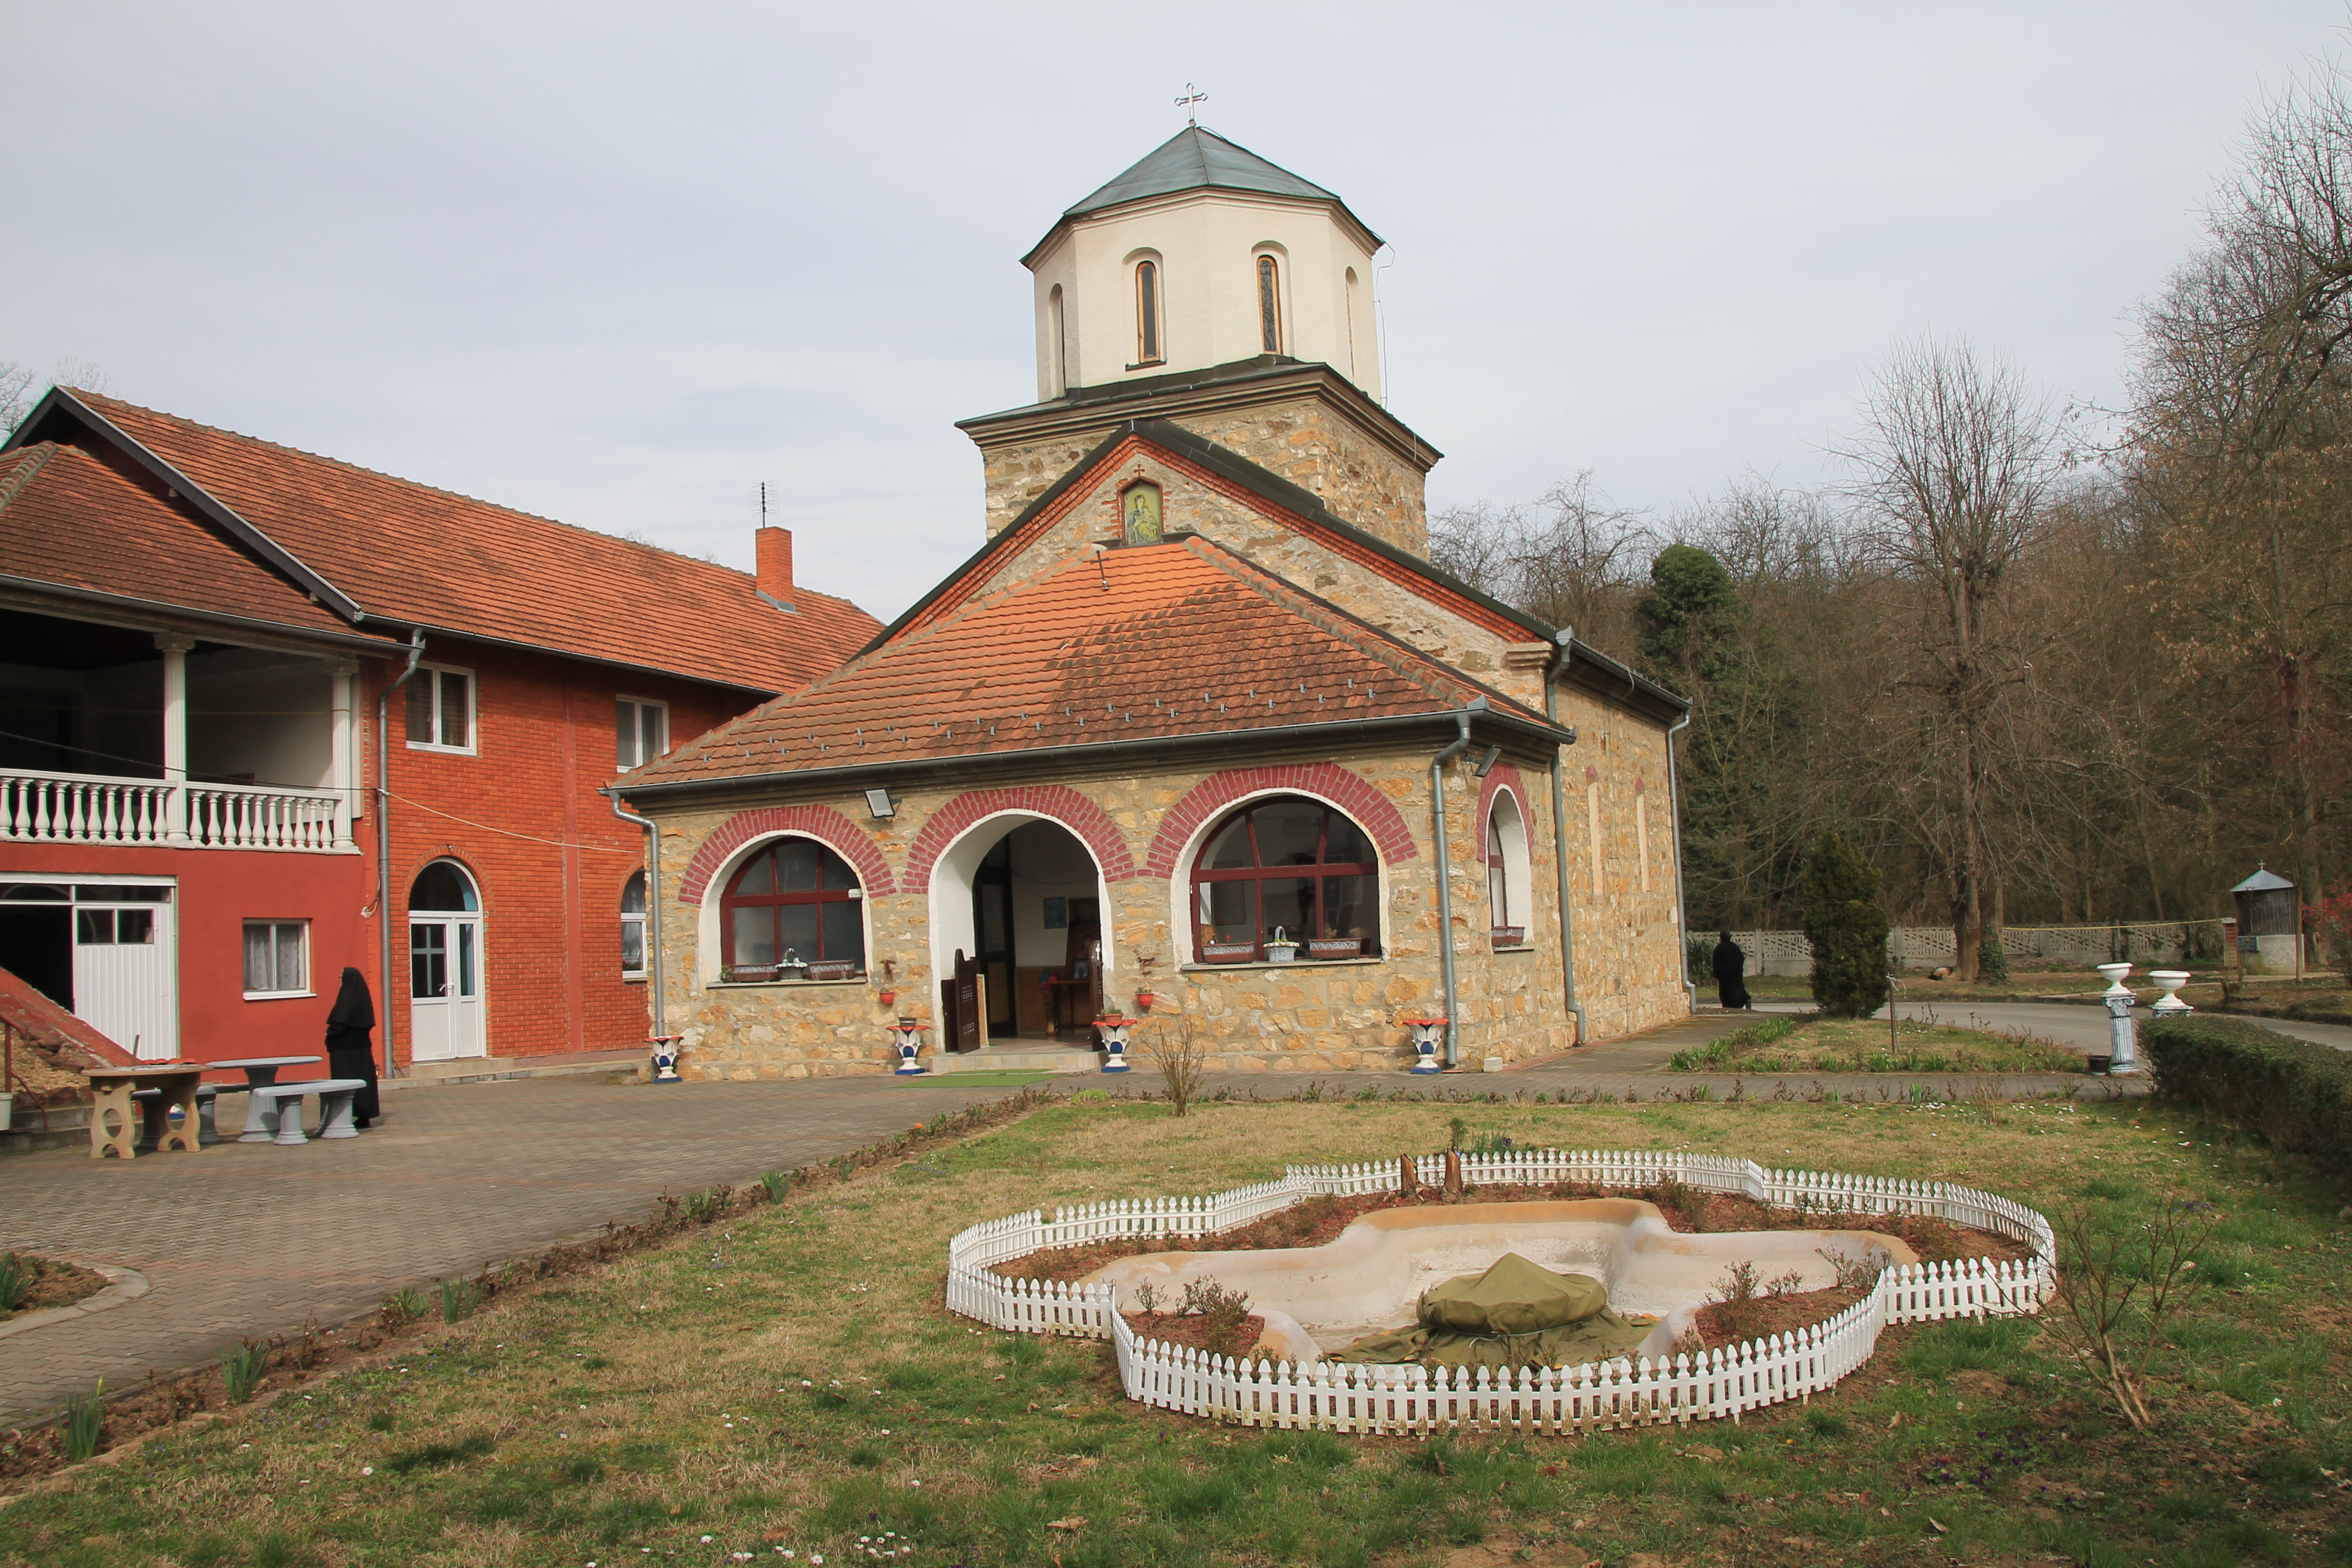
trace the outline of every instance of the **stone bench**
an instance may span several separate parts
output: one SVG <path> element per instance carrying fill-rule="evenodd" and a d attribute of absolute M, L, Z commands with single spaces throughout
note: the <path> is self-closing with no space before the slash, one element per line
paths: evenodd
<path fill-rule="evenodd" d="M 157 1089 L 134 1089 L 131 1098 L 140 1108 L 142 1130 L 136 1147 L 142 1153 L 157 1152 L 170 1119 L 170 1108 L 165 1105 L 162 1090 Z M 222 1086 L 205 1084 L 196 1089 L 199 1127 L 199 1145 L 208 1147 L 221 1141 L 215 1126 L 215 1100 Z"/>
<path fill-rule="evenodd" d="M 365 1080 L 331 1079 L 283 1084 L 253 1085 L 247 1089 L 248 1109 L 246 1128 L 240 1137 L 240 1142 L 268 1142 L 297 1147 L 310 1141 L 302 1127 L 301 1099 L 315 1093 L 320 1099 L 320 1139 L 357 1138 L 359 1130 L 353 1125 L 352 1106 L 354 1092 L 365 1087 Z"/>

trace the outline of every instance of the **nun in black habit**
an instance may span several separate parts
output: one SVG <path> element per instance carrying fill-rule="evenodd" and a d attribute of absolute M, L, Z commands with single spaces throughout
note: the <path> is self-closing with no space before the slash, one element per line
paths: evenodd
<path fill-rule="evenodd" d="M 1745 952 L 1733 940 L 1729 931 L 1722 931 L 1712 958 L 1712 973 L 1717 984 L 1720 1005 L 1727 1010 L 1747 1009 L 1752 1005 L 1744 982 Z"/>
<path fill-rule="evenodd" d="M 357 967 L 343 968 L 340 992 L 328 1016 L 325 1044 L 331 1078 L 364 1079 L 364 1087 L 353 1095 L 354 1126 L 364 1129 L 380 1117 L 376 1064 L 372 1035 L 376 1020 L 367 983 Z"/>

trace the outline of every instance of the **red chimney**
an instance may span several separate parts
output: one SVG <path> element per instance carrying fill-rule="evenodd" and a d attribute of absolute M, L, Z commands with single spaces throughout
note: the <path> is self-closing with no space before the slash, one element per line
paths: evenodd
<path fill-rule="evenodd" d="M 793 550 L 791 531 L 781 527 L 762 526 L 757 530 L 757 587 L 759 592 L 788 609 L 793 607 Z"/>

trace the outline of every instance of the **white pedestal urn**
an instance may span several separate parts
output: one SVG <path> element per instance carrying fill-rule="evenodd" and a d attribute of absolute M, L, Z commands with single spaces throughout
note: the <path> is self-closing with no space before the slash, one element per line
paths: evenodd
<path fill-rule="evenodd" d="M 1410 1071 L 1415 1074 L 1433 1074 L 1444 1070 L 1437 1054 L 1448 1020 L 1444 1016 L 1409 1016 L 1401 1020 L 1402 1024 L 1412 1031 L 1416 1059 Z"/>
<path fill-rule="evenodd" d="M 2195 1010 L 2191 1005 L 2180 1000 L 2174 993 L 2190 982 L 2191 974 L 2185 971 L 2150 971 L 2149 979 L 2159 988 L 2161 994 L 2152 1006 L 2152 1011 L 2161 1018 L 2188 1014 Z"/>
<path fill-rule="evenodd" d="M 2136 1023 L 2131 1011 L 2137 998 L 2123 983 L 2135 966 L 2128 963 L 2117 963 L 2098 965 L 2098 972 L 2111 983 L 2101 997 L 2111 1020 L 2111 1040 L 2110 1072 L 2116 1075 L 2136 1074 L 2141 1070 L 2136 1054 Z"/>
<path fill-rule="evenodd" d="M 652 1083 L 675 1083 L 682 1081 L 677 1068 L 683 1035 L 669 1035 L 652 1037 L 651 1046 Z"/>
<path fill-rule="evenodd" d="M 1105 1074 L 1126 1073 L 1131 1069 L 1127 1056 L 1130 1032 L 1139 1020 L 1115 1014 L 1107 1014 L 1093 1020 L 1106 1057 L 1100 1069 Z"/>
<path fill-rule="evenodd" d="M 919 1063 L 919 1056 L 922 1026 L 919 1020 L 911 1016 L 900 1016 L 889 1028 L 900 1058 L 895 1071 L 895 1076 L 920 1076 L 929 1070 Z"/>

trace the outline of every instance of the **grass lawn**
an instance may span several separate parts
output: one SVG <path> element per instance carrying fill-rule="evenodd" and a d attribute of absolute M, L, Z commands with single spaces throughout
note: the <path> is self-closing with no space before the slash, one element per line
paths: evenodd
<path fill-rule="evenodd" d="M 1429 1564 L 1978 1563 L 2209 1564 L 2352 1562 L 2346 1244 L 2342 1200 L 2263 1153 L 2145 1106 L 1643 1105 L 1209 1104 L 1187 1118 L 1095 1093 L 853 1181 L 739 1213 L 595 1273 L 507 1292 L 480 1315 L 407 1342 L 399 1359 L 338 1373 L 47 1483 L 25 1483 L 0 1513 L 0 1563 L 53 1568 L 177 1565 L 775 1563 L 1063 1564 Z M 2030 1321 L 1894 1331 L 1870 1364 L 1829 1396 L 1731 1422 L 1564 1439 L 1362 1440 L 1222 1426 L 1145 1410 L 1119 1395 L 1108 1345 L 985 1332 L 940 1309 L 945 1240 L 966 1223 L 1053 1201 L 1205 1191 L 1277 1174 L 1284 1165 L 1444 1148 L 1454 1116 L 1471 1134 L 1580 1147 L 1685 1147 L 1835 1170 L 1958 1178 L 2046 1205 L 2078 1201 L 2126 1226 L 2168 1194 L 2197 1194 L 2225 1213 L 2156 1382 L 2158 1430 L 2135 1435 Z"/>
<path fill-rule="evenodd" d="M 2000 1034 L 1904 1019 L 1892 1026 L 1884 1021 L 1821 1018 L 1810 1016 L 1771 1015 L 1708 1044 L 1677 1052 L 1669 1060 L 1670 1070 L 1684 1072 L 2078 1073 L 2084 1070 L 2084 1058 L 2063 1047 L 2018 1033 Z"/>

